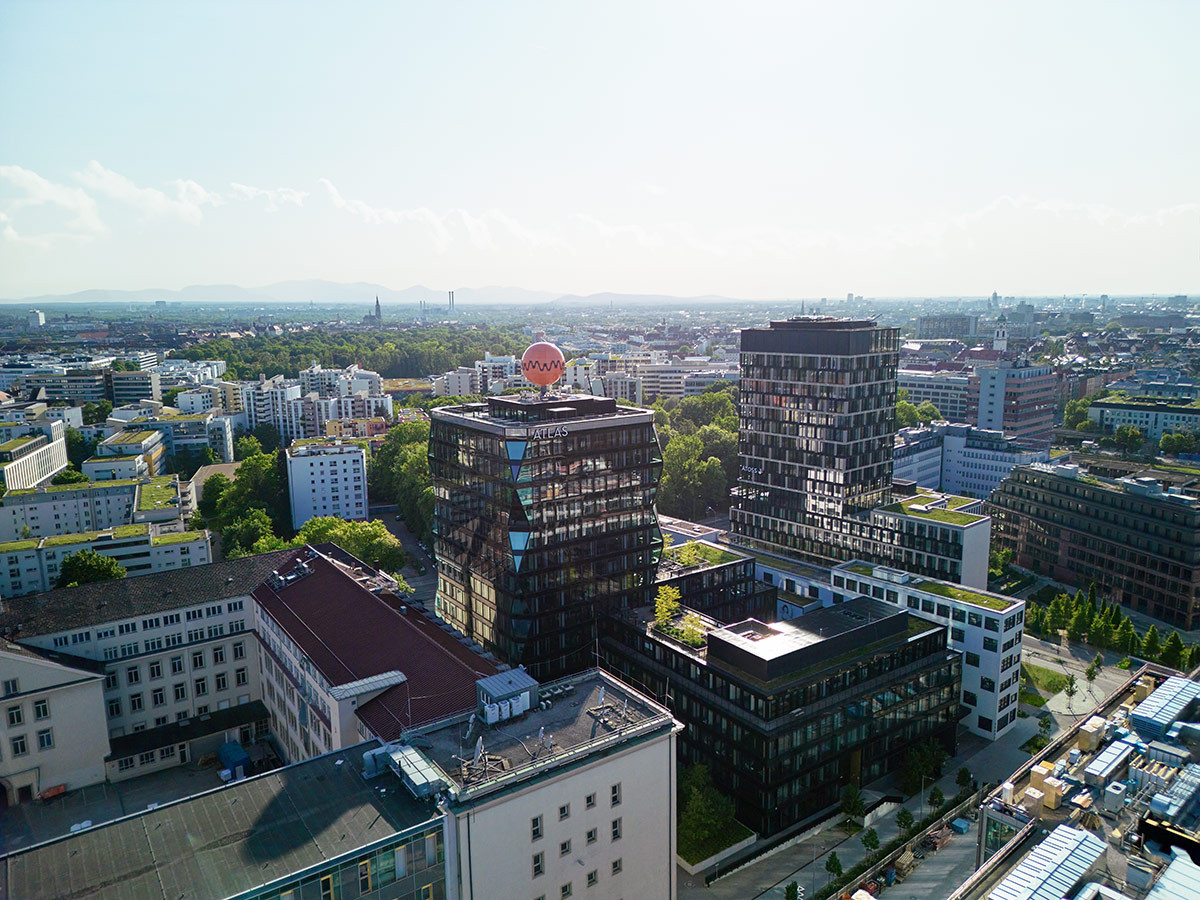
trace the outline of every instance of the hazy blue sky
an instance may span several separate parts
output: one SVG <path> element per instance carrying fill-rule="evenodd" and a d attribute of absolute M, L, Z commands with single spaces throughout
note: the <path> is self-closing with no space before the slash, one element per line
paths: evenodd
<path fill-rule="evenodd" d="M 100 287 L 137 288 L 314 278 L 447 288 L 501 284 L 567 292 L 717 293 L 744 297 L 1099 292 L 1200 291 L 1200 2 L 1170 2 L 592 3 L 61 2 L 57 0 L 0 0 L 0 298 Z"/>

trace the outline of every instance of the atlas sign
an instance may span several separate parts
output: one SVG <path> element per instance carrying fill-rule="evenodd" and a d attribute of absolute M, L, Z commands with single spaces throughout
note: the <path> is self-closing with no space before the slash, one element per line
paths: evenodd
<path fill-rule="evenodd" d="M 533 440 L 563 438 L 568 435 L 568 429 L 564 426 L 559 426 L 555 427 L 550 427 L 531 429 L 528 434 L 529 438 Z"/>

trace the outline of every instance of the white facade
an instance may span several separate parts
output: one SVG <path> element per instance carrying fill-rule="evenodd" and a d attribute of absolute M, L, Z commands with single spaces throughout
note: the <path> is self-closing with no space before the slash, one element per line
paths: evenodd
<path fill-rule="evenodd" d="M 999 738 L 1008 732 L 1017 719 L 1020 668 L 1025 601 L 980 590 L 968 591 L 943 581 L 927 579 L 894 569 L 856 561 L 835 567 L 830 575 L 833 589 L 863 594 L 907 608 L 948 627 L 950 631 L 949 648 L 963 653 L 962 702 L 973 710 L 964 722 L 973 733 L 989 739 Z"/>
<path fill-rule="evenodd" d="M 917 406 L 925 402 L 930 402 L 938 409 L 944 419 L 951 422 L 967 422 L 969 413 L 968 394 L 969 374 L 958 372 L 929 372 L 914 370 L 899 369 L 897 373 L 897 388 L 909 391 L 909 401 Z"/>
<path fill-rule="evenodd" d="M 45 325 L 45 317 L 43 311 L 32 309 L 28 311 L 27 320 L 27 329 L 32 330 L 39 329 Z"/>
<path fill-rule="evenodd" d="M 64 438 L 47 440 L 43 434 L 35 437 L 18 438 L 5 443 L 7 450 L 3 455 L 13 457 L 6 461 L 0 458 L 0 477 L 6 489 L 24 489 L 33 487 L 49 480 L 52 476 L 66 468 L 68 462 Z"/>
<path fill-rule="evenodd" d="M 1164 402 L 1134 402 L 1123 403 L 1100 400 L 1094 401 L 1087 411 L 1089 419 L 1098 424 L 1103 432 L 1110 433 L 1123 425 L 1129 425 L 1138 429 L 1146 439 L 1156 443 L 1167 433 L 1186 432 L 1200 435 L 1200 407 L 1188 404 Z"/>
<path fill-rule="evenodd" d="M 10 491 L 0 501 L 0 541 L 12 541 L 101 530 L 141 522 L 167 523 L 176 520 L 190 504 L 186 492 L 174 476 L 163 476 L 155 479 L 111 481 L 91 484 L 85 483 L 40 487 L 32 490 Z M 163 496 L 164 489 L 169 489 L 165 503 L 156 502 L 156 498 Z"/>
<path fill-rule="evenodd" d="M 47 790 L 62 786 L 70 790 L 103 781 L 109 747 L 104 724 L 103 676 L 94 670 L 78 668 L 69 661 L 5 644 L 0 646 L 0 788 L 6 806 L 31 801 Z"/>
<path fill-rule="evenodd" d="M 354 444 L 332 441 L 293 447 L 287 450 L 287 465 L 293 525 L 297 530 L 310 519 L 319 516 L 334 516 L 348 520 L 365 520 L 367 516 L 366 457 L 365 450 Z"/>
<path fill-rule="evenodd" d="M 433 392 L 435 396 L 468 396 L 480 394 L 480 386 L 479 375 L 476 369 L 472 367 L 460 367 L 457 369 L 446 373 L 433 379 Z"/>
<path fill-rule="evenodd" d="M 920 486 L 963 496 L 986 499 L 1016 466 L 1049 461 L 1050 452 L 1047 446 L 1037 447 L 1013 438 L 1007 438 L 1000 432 L 988 431 L 963 424 L 936 422 L 927 427 L 903 429 L 897 434 L 893 459 L 893 477 L 898 480 L 910 480 Z"/>
<path fill-rule="evenodd" d="M 78 429 L 83 427 L 83 422 L 82 407 L 74 406 L 59 406 L 57 407 L 48 407 L 45 413 L 45 417 L 49 420 L 62 422 L 64 426 L 71 427 Z"/>
<path fill-rule="evenodd" d="M 898 532 L 898 545 L 893 548 L 891 560 L 896 566 L 927 572 L 933 571 L 943 575 L 945 579 L 970 587 L 986 589 L 990 547 L 991 519 L 982 513 L 982 501 L 931 493 L 919 493 L 916 497 L 871 511 L 872 520 Z"/>

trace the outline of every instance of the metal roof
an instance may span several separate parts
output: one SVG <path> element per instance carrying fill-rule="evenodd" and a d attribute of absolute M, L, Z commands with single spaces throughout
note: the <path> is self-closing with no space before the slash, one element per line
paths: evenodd
<path fill-rule="evenodd" d="M 479 679 L 476 683 L 477 687 L 492 699 L 503 699 L 522 691 L 539 688 L 538 682 L 523 669 L 512 669 Z"/>
<path fill-rule="evenodd" d="M 1085 769 L 1085 773 L 1105 781 L 1109 780 L 1113 774 L 1135 749 L 1132 743 L 1122 740 L 1112 743 L 1093 759 Z"/>
<path fill-rule="evenodd" d="M 1169 678 L 1140 703 L 1135 707 L 1131 715 L 1131 720 L 1139 735 L 1148 739 L 1161 739 L 1167 730 L 1184 712 L 1189 705 L 1200 696 L 1200 684 L 1178 675 Z"/>
<path fill-rule="evenodd" d="M 1086 876 L 1105 850 L 1105 843 L 1090 833 L 1061 824 L 1023 860 L 1017 865 L 1009 875 L 988 894 L 988 900 L 1057 900 L 1070 895 L 1072 891 Z"/>
<path fill-rule="evenodd" d="M 1179 853 L 1146 896 L 1145 900 L 1193 900 L 1200 892 L 1200 868 L 1193 864 L 1186 854 Z"/>

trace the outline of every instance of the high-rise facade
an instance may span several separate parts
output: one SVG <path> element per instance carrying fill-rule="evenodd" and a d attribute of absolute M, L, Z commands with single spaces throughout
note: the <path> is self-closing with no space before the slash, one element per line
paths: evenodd
<path fill-rule="evenodd" d="M 615 400 L 585 395 L 540 395 L 526 394 L 431 410 L 429 457 L 435 492 L 434 549 L 438 562 L 437 613 L 510 665 L 524 664 L 539 679 L 577 671 L 595 663 L 596 620 L 610 610 L 643 605 L 651 601 L 662 538 L 654 505 L 662 462 L 651 411 L 618 406 Z"/>
<path fill-rule="evenodd" d="M 798 317 L 741 332 L 741 377 L 739 447 L 741 470 L 737 501 L 730 513 L 733 531 L 746 545 L 822 562 L 849 559 L 863 551 L 874 559 L 876 545 L 887 540 L 885 529 L 871 521 L 870 511 L 890 503 L 899 339 L 898 328 L 878 326 L 874 321 L 820 317 Z"/>

